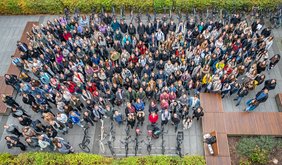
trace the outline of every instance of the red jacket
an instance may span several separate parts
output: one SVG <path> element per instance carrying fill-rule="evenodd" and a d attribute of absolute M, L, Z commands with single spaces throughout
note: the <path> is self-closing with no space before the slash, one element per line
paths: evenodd
<path fill-rule="evenodd" d="M 158 117 L 157 113 L 154 117 L 151 113 L 149 116 L 149 120 L 152 124 L 157 122 L 158 121 Z"/>
<path fill-rule="evenodd" d="M 63 38 L 67 41 L 68 41 L 68 39 L 72 37 L 71 33 L 69 32 L 63 34 Z"/>
<path fill-rule="evenodd" d="M 76 90 L 76 84 L 74 82 L 70 81 L 69 80 L 68 89 L 70 93 L 74 93 Z"/>
<path fill-rule="evenodd" d="M 93 82 L 91 86 L 87 85 L 86 88 L 86 90 L 90 91 L 92 94 L 97 90 L 96 84 L 94 83 Z"/>
<path fill-rule="evenodd" d="M 138 61 L 138 59 L 135 55 L 134 57 L 130 56 L 128 60 L 128 62 L 133 62 L 135 65 Z"/>
<path fill-rule="evenodd" d="M 169 94 L 167 93 L 162 93 L 160 96 L 160 100 L 167 100 L 165 101 L 169 100 Z"/>
<path fill-rule="evenodd" d="M 146 53 L 147 49 L 146 47 L 142 47 L 141 49 L 140 47 L 140 54 L 143 55 Z"/>

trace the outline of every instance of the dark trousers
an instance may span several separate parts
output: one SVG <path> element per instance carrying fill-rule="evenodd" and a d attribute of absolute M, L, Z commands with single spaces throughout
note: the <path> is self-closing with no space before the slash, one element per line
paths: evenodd
<path fill-rule="evenodd" d="M 16 145 L 15 143 L 15 147 L 19 147 L 22 151 L 25 151 L 26 150 L 26 146 L 22 143 L 18 141 Z"/>
<path fill-rule="evenodd" d="M 10 133 L 15 135 L 19 137 L 20 136 L 22 136 L 22 134 L 19 130 L 15 128 L 14 130 L 10 132 Z"/>

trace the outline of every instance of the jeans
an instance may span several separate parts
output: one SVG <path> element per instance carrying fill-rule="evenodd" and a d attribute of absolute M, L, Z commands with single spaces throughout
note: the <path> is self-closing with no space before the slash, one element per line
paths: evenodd
<path fill-rule="evenodd" d="M 84 127 L 81 123 L 80 121 L 76 123 L 74 123 L 83 128 Z"/>
<path fill-rule="evenodd" d="M 233 100 L 237 100 L 237 103 L 236 105 L 237 107 L 240 103 L 243 97 L 238 96 L 236 99 Z"/>

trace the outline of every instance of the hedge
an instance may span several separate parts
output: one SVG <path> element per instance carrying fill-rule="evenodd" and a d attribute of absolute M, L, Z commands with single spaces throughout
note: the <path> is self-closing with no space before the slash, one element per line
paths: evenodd
<path fill-rule="evenodd" d="M 201 10 L 211 6 L 215 6 L 219 8 L 229 9 L 242 9 L 243 7 L 249 9 L 253 6 L 258 6 L 262 8 L 272 8 L 282 3 L 282 0 L 0 0 L 0 14 L 14 14 L 12 15 L 21 14 L 62 14 L 65 7 L 67 7 L 73 11 L 77 6 L 82 13 L 90 13 L 92 7 L 95 7 L 96 11 L 100 11 L 102 5 L 107 11 L 111 11 L 111 7 L 112 5 L 116 6 L 117 12 L 120 7 L 124 6 L 128 11 L 131 6 L 136 10 L 140 8 L 144 11 L 148 9 L 152 11 L 154 7 L 158 11 L 163 11 L 163 6 L 168 8 L 173 6 L 180 9 L 184 11 L 194 8 Z"/>
<path fill-rule="evenodd" d="M 30 152 L 28 153 L 23 153 L 15 156 L 7 153 L 0 154 L 0 161 L 2 165 L 11 165 L 9 164 L 16 165 L 67 165 L 78 164 L 80 165 L 99 164 L 107 165 L 112 164 L 117 164 L 130 165 L 135 164 L 139 165 L 148 164 L 154 164 L 163 165 L 167 164 L 180 165 L 205 165 L 205 161 L 203 156 L 185 156 L 182 158 L 174 156 L 149 156 L 139 157 L 117 158 L 112 158 L 106 157 L 99 155 L 82 153 L 72 154 L 49 153 L 47 152 Z"/>

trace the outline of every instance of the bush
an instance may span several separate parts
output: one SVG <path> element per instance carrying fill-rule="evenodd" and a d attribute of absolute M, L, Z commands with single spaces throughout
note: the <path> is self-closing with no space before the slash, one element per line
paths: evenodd
<path fill-rule="evenodd" d="M 258 6 L 262 8 L 272 8 L 282 3 L 281 0 L 261 0 L 257 1 L 251 0 L 212 0 L 208 1 L 204 0 L 0 0 L 0 14 L 59 14 L 63 13 L 63 9 L 66 7 L 70 8 L 72 12 L 77 6 L 82 13 L 90 13 L 91 7 L 95 7 L 99 11 L 103 5 L 107 11 L 111 11 L 111 6 L 113 5 L 117 8 L 117 12 L 121 6 L 125 6 L 127 11 L 130 7 L 134 7 L 136 11 L 140 7 L 143 11 L 149 9 L 152 11 L 154 7 L 159 11 L 163 12 L 163 6 L 168 8 L 173 6 L 182 10 L 191 10 L 192 8 L 196 8 L 203 11 L 206 7 L 215 6 L 221 9 L 240 9 L 244 8 L 251 9 L 252 6 Z"/>
<path fill-rule="evenodd" d="M 205 161 L 203 156 L 185 156 L 182 158 L 170 156 L 154 156 L 132 157 L 116 159 L 100 156 L 102 155 L 88 154 L 84 153 L 68 154 L 53 153 L 43 152 L 32 152 L 28 153 L 25 153 L 15 156 L 5 153 L 0 154 L 0 160 L 1 164 L 6 165 L 11 165 L 9 164 L 18 165 L 38 165 L 36 164 L 45 165 L 68 165 L 77 164 L 81 165 L 96 164 L 101 164 L 105 165 L 114 164 L 120 164 L 129 165 L 136 164 L 140 165 L 147 164 L 153 164 L 164 165 L 168 164 L 183 165 L 181 164 L 190 165 L 205 165 Z"/>
<path fill-rule="evenodd" d="M 244 165 L 248 165 L 250 160 L 251 162 L 251 164 L 267 164 L 269 157 L 269 155 L 272 151 L 273 153 L 274 148 L 279 147 L 277 148 L 281 147 L 281 140 L 270 136 L 260 136 L 258 137 L 249 137 L 240 139 L 236 146 L 236 150 L 240 156 L 244 157 L 248 159 L 247 161 L 242 160 L 241 159 L 240 164 Z"/>
<path fill-rule="evenodd" d="M 251 159 L 252 163 L 265 164 L 267 164 L 268 160 L 269 152 L 264 149 L 262 149 L 257 146 L 253 151 L 250 156 L 250 161 Z"/>

